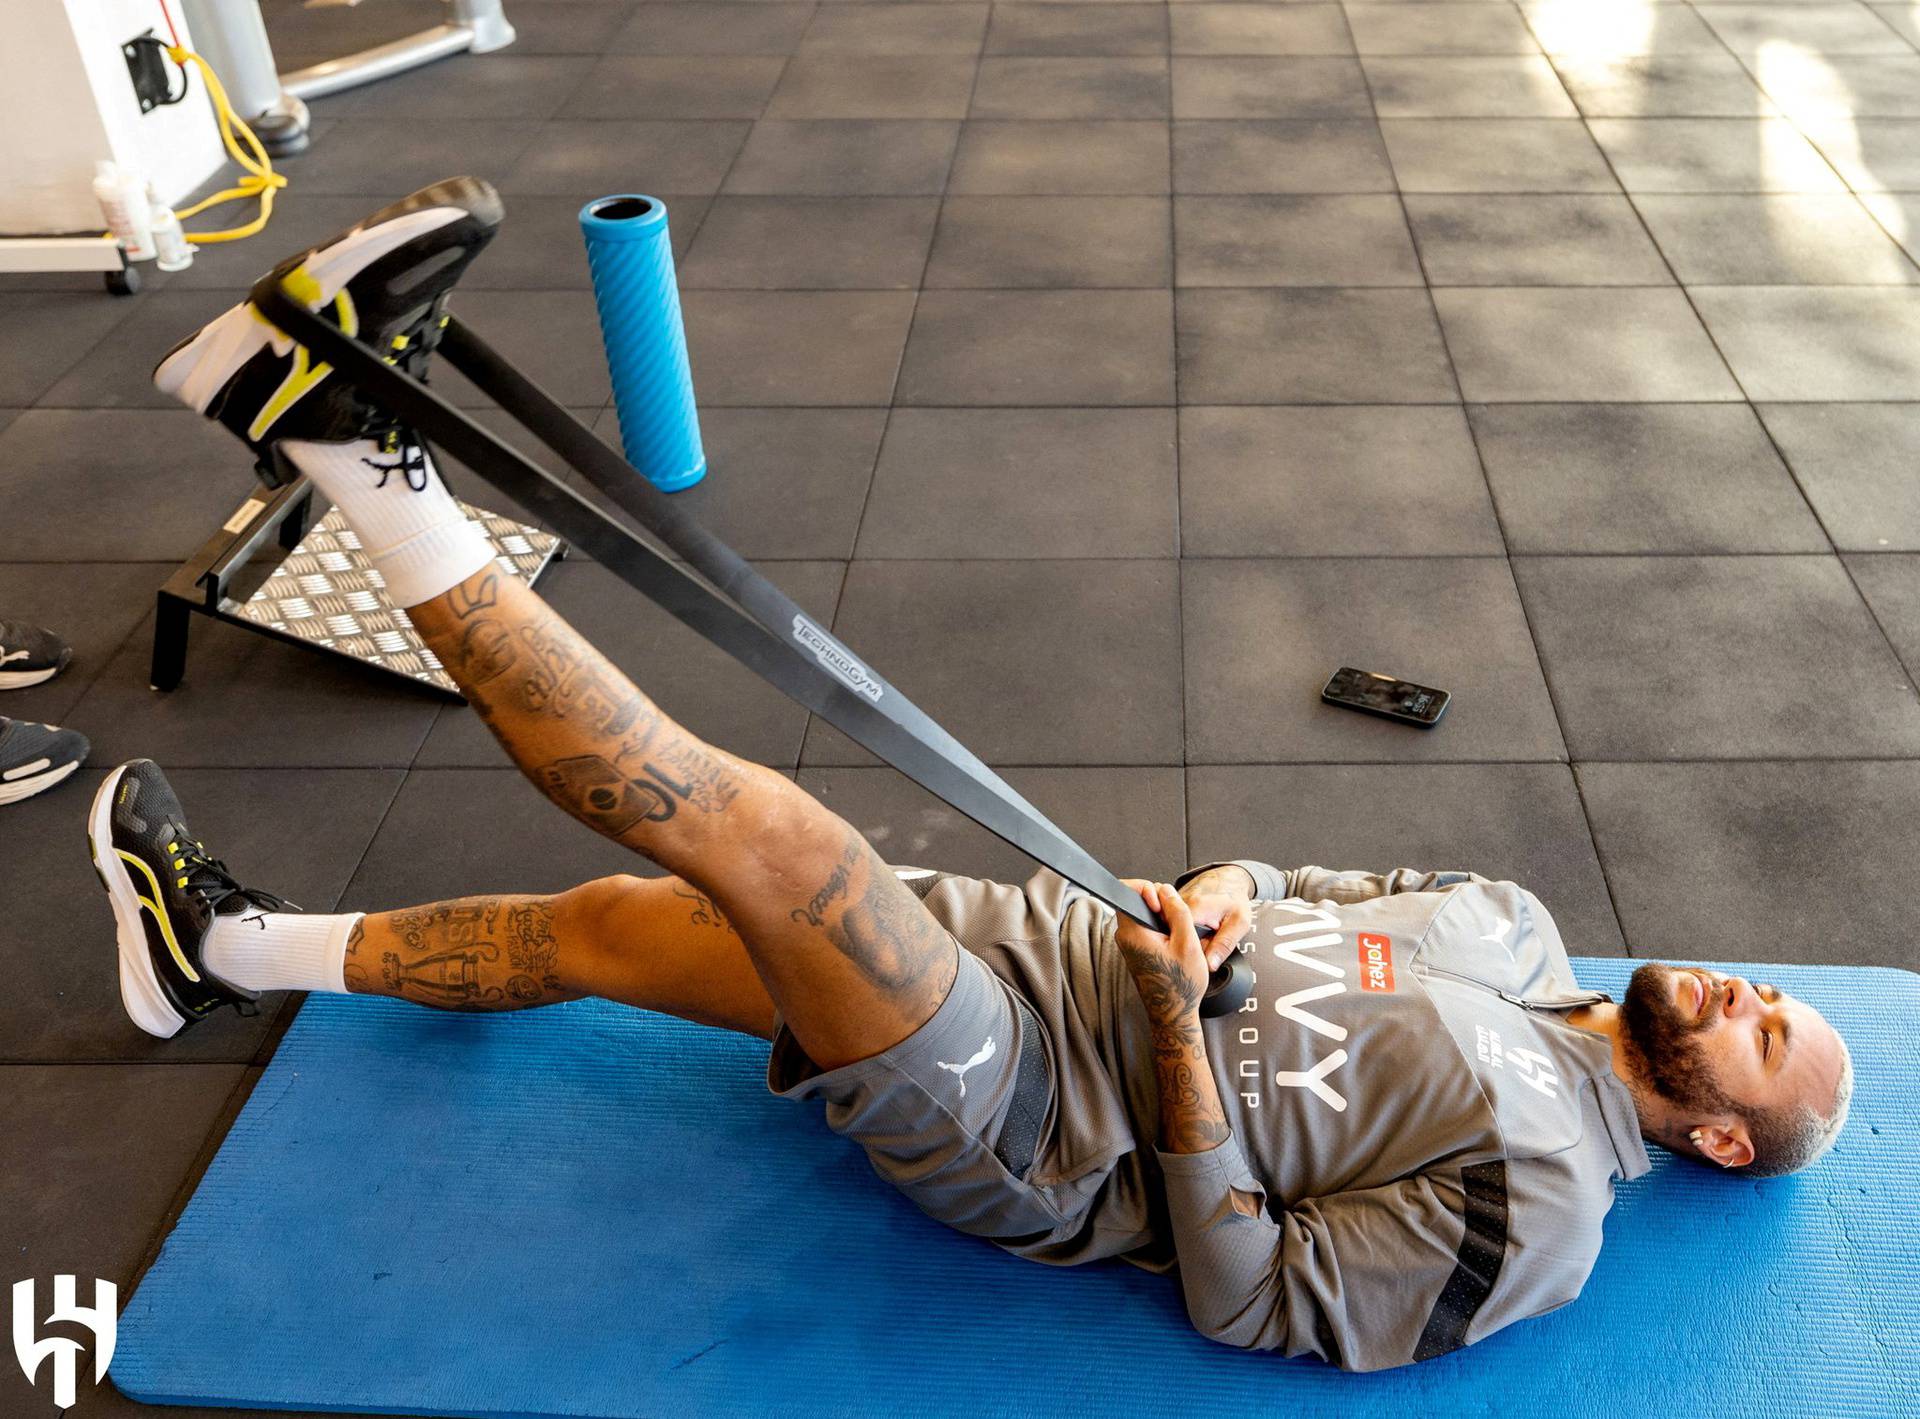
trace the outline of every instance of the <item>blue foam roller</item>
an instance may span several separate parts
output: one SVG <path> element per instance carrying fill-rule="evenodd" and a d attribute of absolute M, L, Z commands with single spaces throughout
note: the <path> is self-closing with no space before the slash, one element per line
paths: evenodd
<path fill-rule="evenodd" d="M 580 217 L 627 460 L 662 491 L 675 491 L 696 484 L 706 473 L 706 464 L 688 357 L 665 203 L 637 193 L 599 198 L 582 208 Z"/>
<path fill-rule="evenodd" d="M 1825 1013 L 1850 1043 L 1858 1073 L 1852 1116 L 1832 1155 L 1802 1175 L 1731 1181 L 1651 1148 L 1652 1172 L 1620 1188 L 1587 1289 L 1573 1304 L 1421 1365 L 1362 1375 L 1214 1345 L 1188 1325 L 1177 1281 L 1114 1262 L 1061 1270 L 1018 1259 L 926 1219 L 807 1107 L 768 1094 L 762 1042 L 594 1000 L 505 1015 L 437 1013 L 386 1000 L 316 995 L 302 1010 L 123 1317 L 110 1376 L 131 1397 L 161 1403 L 465 1416 L 598 1416 L 602 1419 L 1096 1419 L 1167 1412 L 1189 1419 L 1489 1419 L 1610 1419 L 1681 1414 L 1698 1419 L 1884 1419 L 1920 1414 L 1920 1033 L 1920 977 L 1887 969 L 1725 965 L 1785 988 Z M 1581 959 L 1575 975 L 1619 998 L 1637 961 Z"/>

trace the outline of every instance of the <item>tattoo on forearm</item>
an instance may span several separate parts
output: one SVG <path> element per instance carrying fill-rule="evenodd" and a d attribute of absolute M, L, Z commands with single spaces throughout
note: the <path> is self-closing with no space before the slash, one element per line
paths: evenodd
<path fill-rule="evenodd" d="M 1159 1090 L 1160 1118 L 1159 1145 L 1168 1152 L 1200 1152 L 1210 1150 L 1226 1140 L 1230 1133 L 1217 1087 L 1208 1065 L 1203 1034 L 1197 1020 L 1176 1027 L 1156 1028 L 1152 1039 Z"/>
<path fill-rule="evenodd" d="M 362 950 L 367 934 L 358 923 L 348 945 L 348 984 L 358 992 L 375 992 L 437 1008 L 459 1011 L 514 1009 L 573 998 L 557 974 L 559 943 L 553 931 L 553 904 L 542 898 L 483 897 L 458 900 L 384 914 L 374 920 L 381 947 L 377 968 Z"/>

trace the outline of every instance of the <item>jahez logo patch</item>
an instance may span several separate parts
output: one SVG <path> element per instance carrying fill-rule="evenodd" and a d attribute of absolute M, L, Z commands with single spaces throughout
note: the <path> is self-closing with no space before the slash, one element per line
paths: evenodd
<path fill-rule="evenodd" d="M 1392 993 L 1395 989 L 1391 954 L 1392 944 L 1388 936 L 1372 933 L 1361 933 L 1358 938 L 1359 977 L 1362 991 Z"/>

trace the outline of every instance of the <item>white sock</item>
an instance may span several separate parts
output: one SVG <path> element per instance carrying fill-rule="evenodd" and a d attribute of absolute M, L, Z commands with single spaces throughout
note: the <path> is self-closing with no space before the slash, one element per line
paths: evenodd
<path fill-rule="evenodd" d="M 435 598 L 488 565 L 496 555 L 482 530 L 463 514 L 423 448 L 418 451 L 426 466 L 411 475 L 399 465 L 402 454 L 383 452 L 374 440 L 339 443 L 288 440 L 281 446 L 292 462 L 340 509 L 375 570 L 382 575 L 389 598 L 400 608 L 412 607 Z"/>
<path fill-rule="evenodd" d="M 234 986 L 256 991 L 298 990 L 345 993 L 344 958 L 349 935 L 362 913 L 327 915 L 290 912 L 270 913 L 249 911 L 217 916 L 202 945 L 204 963 L 215 976 Z"/>

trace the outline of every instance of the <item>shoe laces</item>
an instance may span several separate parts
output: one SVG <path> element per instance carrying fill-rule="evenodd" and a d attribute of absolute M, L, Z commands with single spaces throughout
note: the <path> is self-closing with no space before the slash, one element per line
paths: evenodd
<path fill-rule="evenodd" d="M 414 492 L 425 492 L 431 475 L 424 442 L 408 423 L 385 411 L 369 405 L 360 424 L 361 435 L 377 442 L 379 452 L 395 460 L 383 463 L 364 456 L 360 462 L 382 474 L 378 486 L 384 488 L 392 474 L 399 471 Z M 384 361 L 423 384 L 429 383 L 427 364 L 449 320 L 435 309 L 404 333 L 395 337 Z"/>
<path fill-rule="evenodd" d="M 286 900 L 264 890 L 245 887 L 235 879 L 223 861 L 212 857 L 199 840 L 172 840 L 168 845 L 178 888 L 198 893 L 206 903 L 210 915 L 218 915 L 225 903 L 236 899 L 264 913 L 295 910 Z"/>

